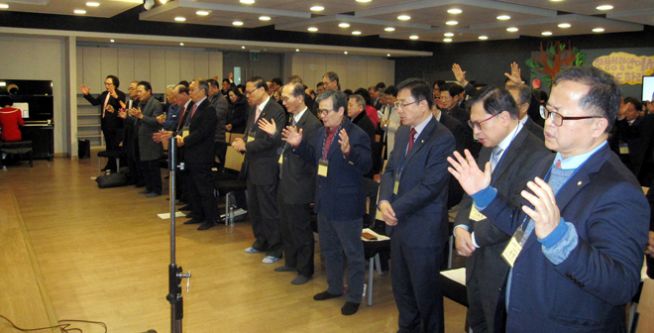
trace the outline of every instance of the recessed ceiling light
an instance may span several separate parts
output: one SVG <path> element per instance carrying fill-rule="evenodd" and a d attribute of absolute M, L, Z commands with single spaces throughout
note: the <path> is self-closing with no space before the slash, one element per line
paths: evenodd
<path fill-rule="evenodd" d="M 569 23 L 564 23 L 566 22 L 558 24 L 558 27 L 562 29 L 567 29 L 571 27 L 571 24 Z"/>
<path fill-rule="evenodd" d="M 262 15 L 264 16 L 259 16 L 258 20 L 259 19 L 261 21 L 269 21 L 272 19 L 270 18 L 272 17 L 268 16 Z"/>
<path fill-rule="evenodd" d="M 462 10 L 458 8 L 451 8 L 447 10 L 448 13 L 453 15 L 457 15 L 462 13 Z"/>
<path fill-rule="evenodd" d="M 300 50 L 301 49 L 297 48 L 296 47 L 295 52 L 300 52 Z"/>
<path fill-rule="evenodd" d="M 238 1 L 242 4 L 248 5 L 251 5 L 255 3 L 255 0 L 240 0 Z"/>
<path fill-rule="evenodd" d="M 338 24 L 338 27 L 341 28 L 345 29 L 350 27 L 350 24 L 346 22 L 342 22 Z"/>
<path fill-rule="evenodd" d="M 344 51 L 344 53 L 343 51 L 344 55 L 348 55 L 348 51 Z"/>
<path fill-rule="evenodd" d="M 411 35 L 408 37 L 412 40 L 418 40 L 419 38 L 419 36 L 415 34 Z"/>
<path fill-rule="evenodd" d="M 386 27 L 385 26 L 384 31 L 389 32 L 394 32 L 396 29 L 393 27 Z"/>
<path fill-rule="evenodd" d="M 186 45 L 182 42 L 179 43 L 180 46 L 183 46 Z"/>
<path fill-rule="evenodd" d="M 198 10 L 197 12 L 196 10 L 196 15 L 201 16 L 207 16 L 211 13 L 209 11 L 205 10 Z"/>
<path fill-rule="evenodd" d="M 387 57 L 391 57 L 391 54 L 389 53 L 386 54 Z"/>
<path fill-rule="evenodd" d="M 320 12 L 325 10 L 324 6 L 319 5 L 315 5 L 311 7 L 310 6 L 310 10 L 314 12 Z"/>
<path fill-rule="evenodd" d="M 488 40 L 488 36 L 484 35 L 481 35 L 477 37 L 479 38 L 477 39 L 482 40 Z"/>
<path fill-rule="evenodd" d="M 411 16 L 404 14 L 397 16 L 397 18 L 398 20 L 403 21 L 407 21 L 411 19 Z"/>
<path fill-rule="evenodd" d="M 178 16 L 174 18 L 174 21 L 179 22 L 185 22 L 186 20 L 186 18 L 182 16 Z"/>
<path fill-rule="evenodd" d="M 88 12 L 86 10 L 82 9 L 74 9 L 74 14 L 79 15 L 84 15 Z"/>
<path fill-rule="evenodd" d="M 506 21 L 511 19 L 511 16 L 507 15 L 500 15 L 496 17 L 496 19 L 502 21 Z"/>
<path fill-rule="evenodd" d="M 114 39 L 110 39 L 110 43 L 115 43 L 115 40 Z"/>
<path fill-rule="evenodd" d="M 520 30 L 516 27 L 508 27 L 506 30 L 509 32 L 517 32 Z"/>
<path fill-rule="evenodd" d="M 372 1 L 373 0 L 356 0 L 356 2 L 361 3 L 368 3 Z"/>
<path fill-rule="evenodd" d="M 601 27 L 595 27 L 597 28 L 593 28 L 592 31 L 596 33 L 601 33 L 605 31 L 605 29 Z"/>
<path fill-rule="evenodd" d="M 86 1 L 86 6 L 89 7 L 99 7 L 100 5 L 100 3 L 96 1 L 88 1 L 87 3 Z"/>
<path fill-rule="evenodd" d="M 600 5 L 596 7 L 597 10 L 604 11 L 608 11 L 613 9 L 614 7 L 612 5 L 608 4 L 603 4 L 605 5 Z"/>
<path fill-rule="evenodd" d="M 318 28 L 314 26 L 311 26 L 306 29 L 310 32 L 317 32 L 319 29 Z"/>
<path fill-rule="evenodd" d="M 454 35 L 455 34 L 451 32 L 448 32 L 444 33 L 444 36 L 447 37 L 453 37 Z"/>
<path fill-rule="evenodd" d="M 451 38 L 445 38 L 444 37 L 443 42 L 448 43 L 450 43 L 454 40 Z"/>
<path fill-rule="evenodd" d="M 235 26 L 239 27 L 244 25 L 244 22 L 239 20 L 236 20 L 232 22 L 232 25 Z"/>
<path fill-rule="evenodd" d="M 565 0 L 548 0 L 551 2 L 562 2 Z"/>
<path fill-rule="evenodd" d="M 9 7 L 9 5 L 4 3 L 0 3 L 0 9 L 8 9 Z"/>
<path fill-rule="evenodd" d="M 243 45 L 242 44 L 241 49 L 245 49 L 247 48 Z"/>
<path fill-rule="evenodd" d="M 550 31 L 544 31 L 540 33 L 542 34 L 540 35 L 545 36 L 552 36 L 553 33 Z"/>
<path fill-rule="evenodd" d="M 358 30 L 354 30 L 356 31 L 352 31 L 352 35 L 354 35 L 358 36 L 362 34 L 362 32 Z"/>
<path fill-rule="evenodd" d="M 446 25 L 450 26 L 454 26 L 458 24 L 458 21 L 454 20 L 448 20 L 450 21 L 446 21 Z"/>

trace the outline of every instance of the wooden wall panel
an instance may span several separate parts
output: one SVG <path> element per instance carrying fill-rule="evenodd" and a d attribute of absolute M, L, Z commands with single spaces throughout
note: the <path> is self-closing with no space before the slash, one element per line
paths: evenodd
<path fill-rule="evenodd" d="M 134 49 L 134 79 L 139 81 L 143 80 L 150 81 L 150 59 L 149 52 L 146 50 Z"/>
<path fill-rule="evenodd" d="M 180 50 L 167 50 L 164 52 L 165 56 L 165 85 L 175 84 L 180 81 Z"/>
<path fill-rule="evenodd" d="M 101 48 L 101 60 L 100 58 L 101 66 L 101 73 L 103 80 L 108 75 L 113 75 L 118 76 L 118 55 L 117 48 Z"/>
<path fill-rule="evenodd" d="M 219 82 L 225 77 L 227 77 L 227 73 L 223 73 L 223 56 L 222 52 L 213 51 L 208 53 L 209 61 L 209 76 L 212 77 L 216 76 L 219 78 Z"/>
<path fill-rule="evenodd" d="M 85 48 L 83 54 L 84 59 L 83 70 L 81 74 L 83 83 L 87 85 L 90 89 L 92 93 L 97 93 L 105 90 L 103 84 L 103 77 L 101 71 L 101 52 L 100 48 Z"/>
<path fill-rule="evenodd" d="M 165 73 L 165 57 L 164 53 L 157 50 L 152 50 L 149 52 L 150 56 L 150 82 L 152 86 L 153 93 L 163 93 L 165 89 L 166 84 Z"/>
<path fill-rule="evenodd" d="M 193 79 L 194 73 L 194 52 L 190 50 L 182 50 L 180 53 L 180 80 L 185 80 L 189 81 Z"/>
<path fill-rule="evenodd" d="M 130 82 L 134 80 L 138 80 L 135 74 L 135 66 L 134 49 L 130 48 L 119 48 L 117 56 L 118 56 L 118 76 L 121 81 L 121 90 L 127 93 L 127 88 Z"/>
<path fill-rule="evenodd" d="M 194 52 L 193 54 L 194 64 L 193 62 L 194 68 L 193 75 L 192 79 L 200 78 L 205 79 L 209 78 L 209 58 L 207 52 Z"/>

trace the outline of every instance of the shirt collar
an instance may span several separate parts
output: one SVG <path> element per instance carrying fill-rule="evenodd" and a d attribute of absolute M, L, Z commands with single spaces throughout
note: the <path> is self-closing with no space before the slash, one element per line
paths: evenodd
<path fill-rule="evenodd" d="M 207 99 L 206 95 L 205 97 L 204 97 L 199 101 L 196 103 L 193 104 L 197 105 L 199 108 L 199 106 L 203 101 Z"/>
<path fill-rule="evenodd" d="M 293 114 L 293 118 L 296 124 L 298 123 L 304 114 L 307 110 L 308 109 L 305 105 L 305 108 L 300 112 L 294 115 Z"/>
<path fill-rule="evenodd" d="M 605 141 L 590 151 L 579 155 L 573 156 L 567 158 L 563 158 L 561 154 L 557 152 L 554 161 L 555 166 L 560 160 L 561 169 L 576 169 L 580 166 L 596 152 L 602 148 L 607 145 L 607 141 Z"/>
<path fill-rule="evenodd" d="M 190 97 L 184 105 L 184 109 L 188 109 L 188 106 L 192 103 L 192 99 L 191 101 Z"/>
<path fill-rule="evenodd" d="M 416 126 L 414 128 L 416 132 L 415 138 L 418 138 L 431 119 L 433 118 L 433 115 L 429 115 L 431 116 L 426 117 L 426 119 L 422 122 Z"/>
<path fill-rule="evenodd" d="M 257 105 L 257 107 L 259 110 L 263 110 L 266 106 L 267 104 L 270 100 L 270 96 L 268 96 L 261 104 Z"/>
<path fill-rule="evenodd" d="M 497 148 L 500 148 L 502 152 L 505 152 L 508 148 L 514 139 L 523 127 L 523 124 L 519 121 L 517 124 L 516 128 L 509 133 L 497 146 Z"/>

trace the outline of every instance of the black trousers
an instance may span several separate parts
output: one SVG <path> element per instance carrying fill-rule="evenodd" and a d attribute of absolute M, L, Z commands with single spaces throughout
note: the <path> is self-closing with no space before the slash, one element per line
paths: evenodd
<path fill-rule="evenodd" d="M 214 142 L 214 156 L 221 162 L 217 163 L 216 163 L 214 158 L 214 164 L 215 164 L 221 168 L 224 166 L 227 147 L 227 143 L 225 142 Z"/>
<path fill-rule="evenodd" d="M 141 165 L 146 191 L 155 193 L 160 194 L 162 193 L 162 186 L 161 175 L 159 165 L 159 159 L 155 159 L 157 160 L 141 161 Z"/>
<path fill-rule="evenodd" d="M 187 165 L 188 174 L 183 177 L 189 180 L 187 182 L 188 188 L 186 188 L 194 219 L 196 219 L 210 223 L 216 223 L 218 215 L 217 214 L 217 201 L 213 193 L 213 175 L 211 172 L 211 165 Z"/>
<path fill-rule="evenodd" d="M 296 268 L 298 273 L 307 277 L 311 277 L 314 272 L 314 239 L 311 221 L 311 208 L 309 204 L 290 204 L 284 203 L 282 198 L 283 194 L 280 194 L 278 199 L 280 210 L 279 228 L 283 245 L 283 252 L 286 266 Z"/>
<path fill-rule="evenodd" d="M 269 256 L 282 257 L 282 245 L 279 230 L 279 216 L 276 197 L 277 189 L 277 183 L 266 185 L 255 185 L 248 181 L 247 186 L 248 213 L 252 224 L 255 241 L 252 246 L 259 251 L 266 251 Z"/>
<path fill-rule="evenodd" d="M 106 151 L 110 152 L 114 152 L 119 150 L 119 145 L 120 141 L 118 129 L 104 128 L 102 130 L 105 141 Z M 114 171 L 112 172 L 118 171 L 117 168 L 116 157 L 108 157 L 108 161 L 104 168 Z"/>

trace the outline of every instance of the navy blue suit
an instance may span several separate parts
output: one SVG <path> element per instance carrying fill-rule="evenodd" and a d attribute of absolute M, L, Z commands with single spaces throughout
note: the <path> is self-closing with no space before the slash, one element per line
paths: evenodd
<path fill-rule="evenodd" d="M 327 177 L 317 175 L 316 195 L 315 197 L 321 253 L 324 257 L 327 274 L 328 293 L 338 295 L 343 294 L 343 276 L 346 261 L 348 274 L 348 285 L 347 302 L 360 303 L 363 289 L 365 263 L 361 233 L 363 221 L 365 196 L 363 184 L 363 175 L 367 173 L 372 166 L 370 139 L 363 130 L 344 117 L 341 127 L 348 133 L 350 148 L 349 156 L 344 156 L 338 142 L 340 134 L 336 133 L 327 153 L 328 168 Z M 311 137 L 303 141 L 294 151 L 307 160 L 318 166 L 327 133 L 325 128 L 313 132 Z"/>
<path fill-rule="evenodd" d="M 449 173 L 448 174 L 446 158 L 455 151 L 455 138 L 447 128 L 432 117 L 416 140 L 410 153 L 405 156 L 410 128 L 402 125 L 397 131 L 395 145 L 382 178 L 380 193 L 380 200 L 386 200 L 391 204 L 399 223 L 391 229 L 392 283 L 395 300 L 398 307 L 400 332 L 443 332 L 444 328 L 442 296 L 438 280 L 442 257 L 442 251 L 448 235 L 448 228 L 446 223 Z M 399 179 L 398 194 L 393 194 L 395 183 Z"/>
<path fill-rule="evenodd" d="M 506 326 L 506 332 L 625 332 L 625 304 L 629 302 L 637 291 L 640 281 L 640 271 L 647 237 L 650 211 L 647 202 L 635 178 L 607 145 L 593 154 L 562 187 L 556 195 L 556 201 L 564 220 L 573 224 L 578 235 L 578 244 L 560 264 L 554 265 L 543 253 L 543 249 L 533 232 L 527 240 L 513 267 Z M 482 212 L 494 225 L 507 234 L 512 234 L 528 218 L 519 208 L 507 205 L 505 199 L 498 195 Z M 534 174 L 543 177 L 543 172 Z"/>

